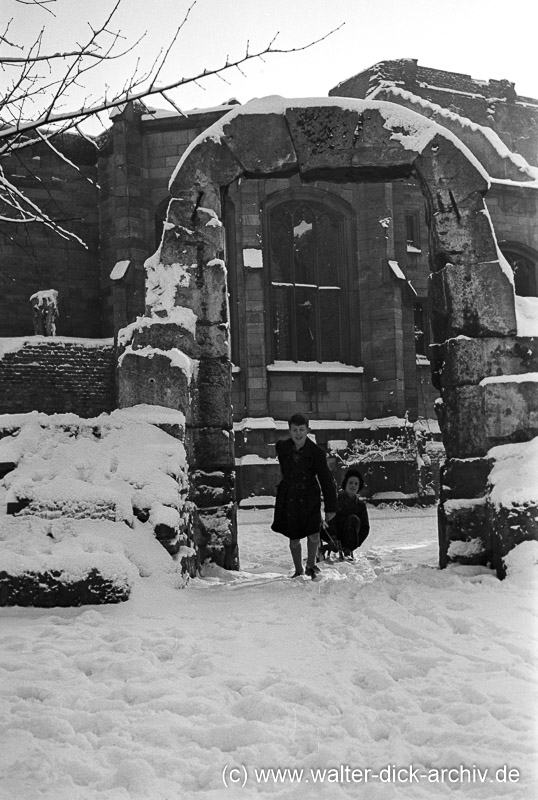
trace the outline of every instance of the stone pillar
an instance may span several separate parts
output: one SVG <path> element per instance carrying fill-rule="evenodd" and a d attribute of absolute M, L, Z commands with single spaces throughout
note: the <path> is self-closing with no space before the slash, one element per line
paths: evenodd
<path fill-rule="evenodd" d="M 105 335 L 116 335 L 118 318 L 124 314 L 131 320 L 142 314 L 144 307 L 144 262 L 147 257 L 148 226 L 151 222 L 150 200 L 142 125 L 140 119 L 142 109 L 129 102 L 122 111 L 114 117 L 112 127 L 108 133 L 108 140 L 99 159 L 100 201 L 100 222 L 101 238 L 100 245 L 102 316 Z M 124 281 L 125 294 L 122 300 L 125 306 L 123 311 L 114 309 L 114 279 L 111 275 L 116 264 L 129 259 L 131 264 L 128 279 Z"/>
<path fill-rule="evenodd" d="M 209 559 L 228 569 L 238 569 L 236 513 L 234 493 L 234 452 L 231 397 L 231 373 L 229 317 L 226 269 L 223 259 L 224 245 L 219 186 L 212 183 L 208 176 L 215 163 L 223 170 L 225 165 L 209 143 L 210 153 L 195 151 L 194 164 L 189 162 L 180 175 L 182 180 L 174 183 L 162 244 L 158 252 L 146 262 L 146 316 L 120 333 L 119 344 L 125 349 L 120 358 L 119 381 L 119 406 L 145 402 L 177 408 L 185 414 L 185 443 L 190 470 L 190 498 L 198 508 L 198 523 L 195 537 L 200 559 Z"/>
<path fill-rule="evenodd" d="M 509 456 L 505 448 L 516 442 L 527 442 L 538 434 L 538 399 L 535 377 L 537 355 L 534 340 L 516 336 L 517 328 L 513 280 L 510 268 L 498 249 L 484 198 L 487 183 L 467 156 L 438 135 L 417 160 L 416 165 L 428 206 L 432 268 L 429 291 L 434 339 L 444 344 L 433 347 L 432 366 L 441 397 L 437 407 L 447 458 L 442 477 L 439 510 L 439 551 L 441 568 L 453 561 L 494 565 L 500 578 L 504 575 L 503 556 L 516 544 L 526 538 L 538 538 L 533 518 L 538 509 L 531 509 L 526 501 L 521 503 L 511 492 L 500 500 L 492 474 L 497 460 Z M 510 531 L 509 519 L 518 519 Z"/>

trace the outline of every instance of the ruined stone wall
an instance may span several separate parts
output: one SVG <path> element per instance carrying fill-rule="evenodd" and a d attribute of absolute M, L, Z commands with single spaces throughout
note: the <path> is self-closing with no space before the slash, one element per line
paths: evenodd
<path fill-rule="evenodd" d="M 76 234 L 88 246 L 63 238 L 41 224 L 35 223 L 22 226 L 3 222 L 0 249 L 3 282 L 0 300 L 0 336 L 24 336 L 33 334 L 32 310 L 29 297 L 37 291 L 53 289 L 58 291 L 59 313 L 57 331 L 59 335 L 97 337 L 102 336 L 99 289 L 96 149 L 82 137 L 67 134 L 54 138 L 54 146 L 79 167 L 77 171 L 42 143 L 22 150 L 1 160 L 7 177 L 53 219 L 61 220 L 61 225 Z"/>
<path fill-rule="evenodd" d="M 168 183 L 179 158 L 193 139 L 206 127 L 225 113 L 226 108 L 213 112 L 193 114 L 187 118 L 153 116 L 145 113 L 144 108 L 129 104 L 122 113 L 114 117 L 112 126 L 103 139 L 99 159 L 100 195 L 99 199 L 100 231 L 101 294 L 104 335 L 112 335 L 144 313 L 145 299 L 145 260 L 156 251 L 160 242 L 169 194 Z M 117 283 L 110 276 L 115 264 L 126 260 L 130 262 L 129 269 Z"/>
<path fill-rule="evenodd" d="M 344 81 L 330 91 L 329 95 L 363 98 L 384 82 L 388 82 L 477 123 L 492 128 L 511 151 L 520 154 L 531 164 L 538 165 L 538 100 L 517 95 L 517 86 L 505 79 L 477 80 L 466 74 L 439 70 L 419 65 L 416 59 L 396 59 L 389 61 L 383 61 Z"/>
<path fill-rule="evenodd" d="M 114 382 L 115 372 L 115 360 L 112 340 L 77 341 L 58 337 L 36 337 L 0 340 L 0 414 L 26 413 L 34 410 L 51 414 L 72 412 L 84 417 L 97 416 L 116 407 Z"/>

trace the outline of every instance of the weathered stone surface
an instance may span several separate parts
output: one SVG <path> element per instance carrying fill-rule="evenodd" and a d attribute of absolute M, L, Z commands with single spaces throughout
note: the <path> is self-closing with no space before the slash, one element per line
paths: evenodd
<path fill-rule="evenodd" d="M 429 287 L 429 295 L 436 335 L 440 335 L 445 339 L 463 334 L 472 337 L 501 337 L 515 335 L 517 328 L 515 313 L 515 300 L 513 286 L 497 260 L 489 263 L 462 265 L 450 264 L 430 276 Z"/>
<path fill-rule="evenodd" d="M 192 397 L 197 410 L 197 422 L 198 426 L 221 427 L 228 430 L 232 427 L 231 388 L 232 381 L 231 362 L 227 359 L 205 359 L 200 360 L 194 385 Z"/>
<path fill-rule="evenodd" d="M 219 185 L 208 184 L 205 193 L 199 193 L 194 199 L 184 193 L 181 198 L 173 199 L 170 204 L 162 244 L 160 258 L 163 264 L 179 263 L 186 265 L 195 264 L 200 266 L 224 250 L 224 235 L 221 220 L 221 207 Z"/>
<path fill-rule="evenodd" d="M 382 180 L 410 175 L 417 152 L 404 148 L 400 142 L 392 136 L 392 131 L 384 127 L 385 120 L 377 109 L 367 109 L 362 112 L 343 109 L 336 106 L 312 106 L 307 108 L 291 107 L 286 110 L 286 117 L 295 149 L 301 174 L 310 180 L 315 179 Z"/>
<path fill-rule="evenodd" d="M 198 508 L 205 508 L 214 507 L 218 505 L 226 505 L 235 501 L 235 489 L 234 484 L 235 474 L 232 467 L 225 470 L 206 472 L 199 470 L 195 470 L 191 476 L 191 491 L 192 497 Z"/>
<path fill-rule="evenodd" d="M 447 460 L 442 469 L 441 482 L 441 500 L 479 498 L 486 495 L 488 478 L 491 468 L 491 461 L 485 458 L 456 459 L 452 458 Z"/>
<path fill-rule="evenodd" d="M 211 323 L 205 320 L 198 320 L 196 327 L 196 343 L 198 354 L 197 358 L 208 357 L 223 357 L 230 358 L 230 330 L 229 326 L 226 322 L 218 323 Z"/>
<path fill-rule="evenodd" d="M 460 264 L 492 261 L 497 258 L 497 248 L 490 220 L 486 212 L 483 197 L 488 187 L 488 182 L 476 163 L 469 160 L 465 153 L 442 134 L 437 134 L 416 159 L 415 169 L 428 205 L 430 225 L 430 242 L 434 268 L 441 269 L 448 263 Z"/>
<path fill-rule="evenodd" d="M 120 408 L 127 407 L 143 403 L 177 409 L 183 412 L 189 421 L 191 414 L 191 409 L 189 385 L 189 378 L 185 372 L 178 367 L 173 366 L 169 358 L 156 352 L 151 358 L 133 351 L 124 353 L 119 369 L 118 380 L 118 404 Z"/>
<path fill-rule="evenodd" d="M 297 159 L 286 121 L 284 116 L 272 113 L 260 114 L 238 115 L 229 123 L 223 126 L 224 140 L 235 157 L 241 164 L 245 173 L 249 173 L 256 176 L 270 174 L 278 175 L 290 173 L 297 170 Z"/>
<path fill-rule="evenodd" d="M 131 342 L 134 349 L 138 349 L 148 347 L 157 348 L 166 351 L 176 348 L 192 359 L 197 359 L 200 353 L 200 349 L 195 340 L 193 333 L 181 325 L 163 320 L 163 322 L 152 321 L 152 324 L 142 327 L 134 332 Z"/>
<path fill-rule="evenodd" d="M 483 378 L 510 374 L 515 375 L 530 372 L 538 372 L 538 339 L 517 337 L 497 338 L 461 338 L 447 340 L 443 347 L 443 362 L 442 381 L 444 386 L 460 386 L 466 384 L 478 384 Z"/>
<path fill-rule="evenodd" d="M 529 376 L 529 380 L 486 379 L 481 387 L 484 395 L 485 432 L 490 446 L 513 442 L 528 441 L 538 435 L 538 383 Z"/>
<path fill-rule="evenodd" d="M 233 570 L 239 569 L 239 555 L 237 541 L 237 509 L 235 503 L 211 508 L 205 508 L 199 512 L 199 526 L 197 536 L 197 544 L 202 564 L 205 559 L 209 559 L 213 562 L 226 569 Z"/>
<path fill-rule="evenodd" d="M 193 428 L 189 433 L 192 440 L 194 457 L 194 463 L 197 469 L 207 472 L 228 470 L 234 466 L 233 436 L 232 432 L 221 428 L 209 428 Z"/>
<path fill-rule="evenodd" d="M 442 569 L 452 562 L 467 564 L 478 564 L 487 565 L 491 559 L 491 546 L 489 534 L 486 499 L 455 500 L 446 501 L 438 510 L 439 554 L 439 564 Z"/>
<path fill-rule="evenodd" d="M 242 174 L 242 168 L 225 143 L 218 142 L 208 137 L 191 150 L 170 185 L 170 192 L 173 197 L 179 197 L 182 192 L 191 192 L 195 200 L 200 193 L 205 193 L 209 185 L 226 186 Z"/>
<path fill-rule="evenodd" d="M 213 323 L 217 325 L 222 325 L 228 323 L 228 301 L 226 275 L 226 270 L 223 261 L 216 259 L 200 268 L 196 267 L 189 268 L 190 280 L 189 284 L 178 286 L 176 294 L 176 305 L 190 308 L 198 318 L 199 323 Z"/>
<path fill-rule="evenodd" d="M 442 428 L 444 445 L 449 459 L 455 458 L 464 459 L 486 455 L 488 447 L 484 427 L 483 394 L 480 386 L 464 386 L 443 390 L 443 415 L 440 421 Z"/>
<path fill-rule="evenodd" d="M 153 320 L 151 326 L 144 327 L 134 333 L 131 340 L 133 348 L 137 349 L 149 346 L 165 350 L 177 348 L 191 358 L 197 360 L 204 357 L 229 358 L 230 347 L 229 336 L 229 326 L 225 323 L 217 323 L 201 320 L 196 320 L 196 333 L 194 337 L 191 331 L 178 324 L 164 320 L 160 322 Z"/>

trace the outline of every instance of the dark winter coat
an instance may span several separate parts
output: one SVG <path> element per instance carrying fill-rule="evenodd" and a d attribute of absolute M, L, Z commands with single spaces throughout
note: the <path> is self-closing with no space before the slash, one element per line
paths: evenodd
<path fill-rule="evenodd" d="M 321 491 L 326 513 L 336 511 L 336 488 L 324 451 L 308 438 L 299 452 L 300 456 L 298 460 L 294 460 L 295 447 L 292 439 L 277 441 L 276 450 L 282 473 L 282 479 L 277 490 L 272 530 L 281 533 L 291 539 L 299 539 L 318 532 L 321 524 Z"/>
<path fill-rule="evenodd" d="M 368 536 L 370 528 L 369 519 L 366 504 L 357 494 L 355 497 L 350 497 L 345 490 L 339 490 L 337 498 L 337 512 L 331 523 L 339 539 L 342 540 L 345 527 L 347 521 L 352 514 L 359 518 L 360 522 L 359 540 L 356 546 L 360 546 Z"/>

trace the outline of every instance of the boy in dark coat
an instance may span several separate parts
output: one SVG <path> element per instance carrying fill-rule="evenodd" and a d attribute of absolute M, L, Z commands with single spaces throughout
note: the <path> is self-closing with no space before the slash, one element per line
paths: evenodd
<path fill-rule="evenodd" d="M 305 572 L 313 580 L 320 571 L 315 562 L 320 539 L 319 534 L 321 523 L 321 491 L 323 494 L 325 517 L 327 523 L 334 517 L 336 509 L 336 488 L 324 451 L 308 438 L 309 427 L 307 418 L 300 414 L 295 414 L 288 420 L 290 439 L 277 441 L 276 450 L 282 473 L 282 479 L 277 490 L 272 530 L 283 534 L 290 539 L 290 549 L 295 569 L 294 578 L 303 575 L 301 538 L 307 538 L 307 562 Z"/>
<path fill-rule="evenodd" d="M 364 480 L 359 470 L 355 468 L 347 469 L 342 483 L 342 487 L 337 496 L 337 513 L 328 525 L 329 536 L 325 536 L 322 548 L 325 552 L 339 550 L 342 556 L 353 560 L 353 551 L 360 546 L 368 536 L 370 528 L 366 503 L 358 496 L 364 485 Z"/>

